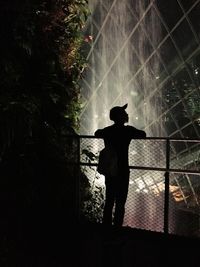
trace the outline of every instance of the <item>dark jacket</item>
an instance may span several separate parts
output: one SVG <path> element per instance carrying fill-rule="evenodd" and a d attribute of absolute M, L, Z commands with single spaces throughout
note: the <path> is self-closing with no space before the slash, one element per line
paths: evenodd
<path fill-rule="evenodd" d="M 99 137 L 104 139 L 105 147 L 108 146 L 115 150 L 117 154 L 118 158 L 119 166 L 120 169 L 127 169 L 129 165 L 128 158 L 128 151 L 129 145 L 131 140 L 137 138 L 145 138 L 147 134 L 143 131 L 136 128 L 132 126 L 123 126 L 125 125 L 119 126 L 113 123 L 113 125 L 106 127 L 102 129 L 98 129 L 95 133 L 95 137 Z"/>

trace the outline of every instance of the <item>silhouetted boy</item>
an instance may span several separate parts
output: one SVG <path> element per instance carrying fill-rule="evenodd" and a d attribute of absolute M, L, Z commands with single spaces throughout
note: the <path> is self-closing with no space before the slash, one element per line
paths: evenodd
<path fill-rule="evenodd" d="M 105 147 L 111 147 L 116 153 L 118 159 L 117 162 L 118 167 L 117 170 L 117 174 L 113 175 L 105 175 L 106 194 L 105 199 L 105 203 L 103 217 L 103 224 L 108 225 L 112 225 L 112 214 L 114 205 L 115 203 L 114 222 L 114 226 L 122 226 L 124 217 L 125 209 L 125 205 L 127 197 L 129 184 L 129 171 L 128 154 L 128 150 L 131 139 L 138 138 L 145 138 L 147 133 L 134 127 L 129 125 L 125 126 L 124 124 L 128 122 L 128 115 L 125 109 L 127 108 L 128 104 L 121 107 L 119 106 L 113 107 L 110 111 L 110 119 L 115 122 L 113 125 L 100 129 L 95 132 L 95 136 L 99 137 L 104 139 Z"/>

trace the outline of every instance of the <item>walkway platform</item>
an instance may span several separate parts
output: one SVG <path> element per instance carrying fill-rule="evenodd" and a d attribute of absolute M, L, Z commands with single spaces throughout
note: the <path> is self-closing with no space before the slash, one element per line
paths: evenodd
<path fill-rule="evenodd" d="M 188 238 L 180 236 L 171 235 L 167 235 L 163 233 L 154 232 L 143 230 L 135 229 L 127 227 L 123 227 L 119 229 L 112 227 L 108 229 L 103 228 L 102 225 L 87 225 L 80 227 L 81 232 L 79 234 L 80 241 L 79 246 L 80 259 L 85 263 L 82 266 L 93 267 L 113 266 L 118 267 L 156 267 L 167 266 L 165 267 L 174 266 L 190 266 L 195 267 L 199 266 L 199 262 L 200 240 L 195 238 Z M 78 262 L 76 266 L 81 266 Z"/>
<path fill-rule="evenodd" d="M 9 255 L 5 256 L 1 255 L 1 266 L 39 267 L 109 267 L 169 267 L 174 266 L 181 267 L 185 266 L 198 267 L 199 263 L 200 239 L 177 236 L 125 227 L 117 228 L 113 227 L 107 228 L 100 224 L 91 224 L 76 224 L 66 227 L 65 224 L 59 226 L 46 224 L 30 229 L 24 229 L 22 235 L 18 234 L 17 242 L 13 238 L 12 246 L 8 246 L 10 250 Z"/>

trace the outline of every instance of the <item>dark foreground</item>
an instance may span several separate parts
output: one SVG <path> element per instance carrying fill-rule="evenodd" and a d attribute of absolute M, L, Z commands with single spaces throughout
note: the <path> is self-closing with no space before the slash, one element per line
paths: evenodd
<path fill-rule="evenodd" d="M 186 266 L 195 267 L 200 266 L 199 260 L 200 240 L 191 238 L 169 235 L 124 227 L 117 229 L 113 227 L 105 229 L 101 224 L 74 224 L 70 226 L 62 225 L 61 226 L 45 225 L 38 227 L 34 227 L 31 229 L 23 229 L 16 231 L 13 228 L 8 234 L 1 237 L 1 249 L 0 253 L 1 257 L 0 266 L 4 266 L 13 267 L 11 266 L 30 267 L 50 266 L 60 267 L 64 266 L 69 267 L 77 267 L 81 266 L 86 267 L 104 267 L 108 266 L 123 267 L 137 267 Z"/>

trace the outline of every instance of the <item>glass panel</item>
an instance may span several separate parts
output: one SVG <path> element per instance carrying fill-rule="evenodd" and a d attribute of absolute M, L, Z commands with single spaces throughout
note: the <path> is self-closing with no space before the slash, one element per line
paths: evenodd
<path fill-rule="evenodd" d="M 180 100 L 180 98 L 174 85 L 177 83 L 175 82 L 173 82 L 169 80 L 170 81 L 167 81 L 164 85 L 162 89 L 163 101 L 164 101 L 167 108 L 170 108 Z"/>
<path fill-rule="evenodd" d="M 128 62 L 130 66 L 129 67 L 130 73 L 131 71 L 132 76 L 136 73 L 141 66 L 141 62 L 140 59 L 135 51 L 132 47 L 132 44 L 128 43 L 130 44 L 126 46 L 128 47 L 124 49 L 127 50 L 125 49 L 129 49 L 129 50 L 128 54 L 129 58 Z"/>
<path fill-rule="evenodd" d="M 175 29 L 172 34 L 172 38 L 173 38 L 176 44 L 180 50 L 182 55 L 185 59 L 198 47 L 198 45 L 195 40 L 195 38 L 192 32 L 190 27 L 189 27 L 188 23 L 185 18 L 185 20 Z"/>
<path fill-rule="evenodd" d="M 199 38 L 200 34 L 200 15 L 199 17 L 200 11 L 200 3 L 198 4 L 197 4 L 193 10 L 188 14 L 190 15 L 188 15 L 192 25 L 198 36 Z"/>
<path fill-rule="evenodd" d="M 190 120 L 187 116 L 187 114 L 181 101 L 179 104 L 174 107 L 173 108 L 171 111 L 172 112 L 175 119 L 179 126 L 180 127 L 184 126 L 185 125 L 190 122 Z"/>
<path fill-rule="evenodd" d="M 200 136 L 197 136 L 197 134 L 192 124 L 190 124 L 190 125 L 183 129 L 182 132 L 185 138 L 197 138 Z"/>
<path fill-rule="evenodd" d="M 174 81 L 176 85 L 176 87 L 179 92 L 181 96 L 182 97 L 183 97 L 191 93 L 192 90 L 194 90 L 194 85 L 189 74 L 187 69 L 186 68 L 182 68 L 174 77 Z"/>
<path fill-rule="evenodd" d="M 145 35 L 141 34 L 143 31 L 141 26 L 139 26 L 134 33 L 131 38 L 131 42 L 133 45 L 142 62 L 146 62 L 144 61 L 150 56 L 153 51 L 153 48 L 149 41 Z"/>
<path fill-rule="evenodd" d="M 82 83 L 85 89 L 83 90 L 81 90 L 81 94 L 84 99 L 85 97 L 85 101 L 87 99 L 89 99 L 92 89 L 89 87 L 88 83 L 85 82 L 85 80 L 83 80 Z"/>
<path fill-rule="evenodd" d="M 162 59 L 165 63 L 165 65 L 169 73 L 172 73 L 177 67 L 182 62 L 174 45 L 172 42 L 171 38 L 168 38 L 162 45 L 159 49 L 160 57 L 161 55 Z"/>
<path fill-rule="evenodd" d="M 183 138 L 182 133 L 180 131 L 176 131 L 176 133 L 170 135 L 169 137 L 172 138 L 179 139 Z M 173 152 L 173 149 L 172 150 Z"/>
<path fill-rule="evenodd" d="M 165 22 L 169 29 L 170 30 L 173 28 L 178 21 L 183 15 L 182 11 L 176 0 L 161 0 L 157 1 L 158 10 L 160 11 L 163 18 Z"/>
<path fill-rule="evenodd" d="M 128 3 L 128 5 L 130 9 L 134 11 L 135 17 L 139 18 L 137 19 L 139 20 L 142 15 L 143 17 L 143 14 L 151 2 L 151 0 L 139 1 L 128 0 L 129 5 Z"/>
<path fill-rule="evenodd" d="M 135 87 L 138 92 L 142 95 L 142 92 L 143 94 L 145 90 L 144 85 L 144 75 L 143 71 L 141 71 L 137 74 L 136 78 Z"/>
<path fill-rule="evenodd" d="M 170 134 L 176 131 L 177 129 L 177 127 L 171 115 L 171 112 L 170 111 L 166 113 L 165 118 L 165 128 L 168 134 L 168 136 L 172 135 Z"/>
<path fill-rule="evenodd" d="M 187 147 L 187 143 L 182 141 L 171 141 L 170 143 L 173 148 L 172 152 L 173 151 L 172 155 L 170 155 L 170 161 L 171 159 L 170 166 L 172 168 L 182 168 L 180 167 L 182 163 L 180 165 L 180 162 L 177 162 L 177 158 L 178 160 L 179 158 L 178 154 L 182 152 L 183 151 L 185 151 Z M 175 155 L 175 157 L 172 156 Z"/>
<path fill-rule="evenodd" d="M 190 114 L 191 118 L 191 119 L 195 120 L 199 118 L 200 118 L 200 99 L 198 93 L 199 95 L 198 89 L 196 90 L 192 92 L 194 93 L 192 93 L 186 98 L 185 103 L 186 106 L 189 114 Z"/>
<path fill-rule="evenodd" d="M 107 1 L 103 0 L 100 0 L 100 5 L 103 5 L 108 12 L 109 10 L 110 9 L 112 4 L 114 0 L 105 0 Z M 90 0 L 92 1 L 94 0 Z"/>
<path fill-rule="evenodd" d="M 94 73 L 94 69 L 92 67 L 88 67 L 86 71 L 84 73 L 84 79 L 82 83 L 83 87 L 87 86 L 87 89 L 89 88 L 90 89 L 89 91 L 87 90 L 82 88 L 81 91 L 87 91 L 89 92 L 85 92 L 84 94 L 89 96 L 91 93 L 91 88 L 92 90 L 92 91 L 99 85 L 100 81 L 96 74 L 98 73 Z"/>
<path fill-rule="evenodd" d="M 196 2 L 198 1 L 196 0 L 180 0 L 180 1 L 183 6 L 186 12 L 189 8 L 191 8 L 192 5 Z"/>
<path fill-rule="evenodd" d="M 189 62 L 188 60 L 188 64 L 187 66 L 189 69 L 192 77 L 193 83 L 193 87 L 197 87 L 200 86 L 200 55 L 199 53 L 194 56 L 193 57 Z"/>
<path fill-rule="evenodd" d="M 153 75 L 155 79 L 157 84 L 161 83 L 163 80 L 163 79 L 167 77 L 168 75 L 164 66 L 163 63 L 160 58 L 157 54 L 156 52 L 150 59 L 147 64 L 151 70 Z"/>
<path fill-rule="evenodd" d="M 144 18 L 141 22 L 141 26 L 142 30 L 143 33 L 150 42 L 152 46 L 156 49 L 160 43 L 164 35 L 166 35 L 166 31 L 163 26 L 160 20 L 160 18 L 154 8 L 152 7 L 147 13 Z"/>
<path fill-rule="evenodd" d="M 200 117 L 193 122 L 195 123 L 193 123 L 196 129 L 199 140 L 200 138 Z"/>
<path fill-rule="evenodd" d="M 107 12 L 103 5 L 100 3 L 98 3 L 95 8 L 92 14 L 92 20 L 94 20 L 96 24 L 100 27 L 101 27 L 101 25 L 105 18 L 107 14 Z"/>

